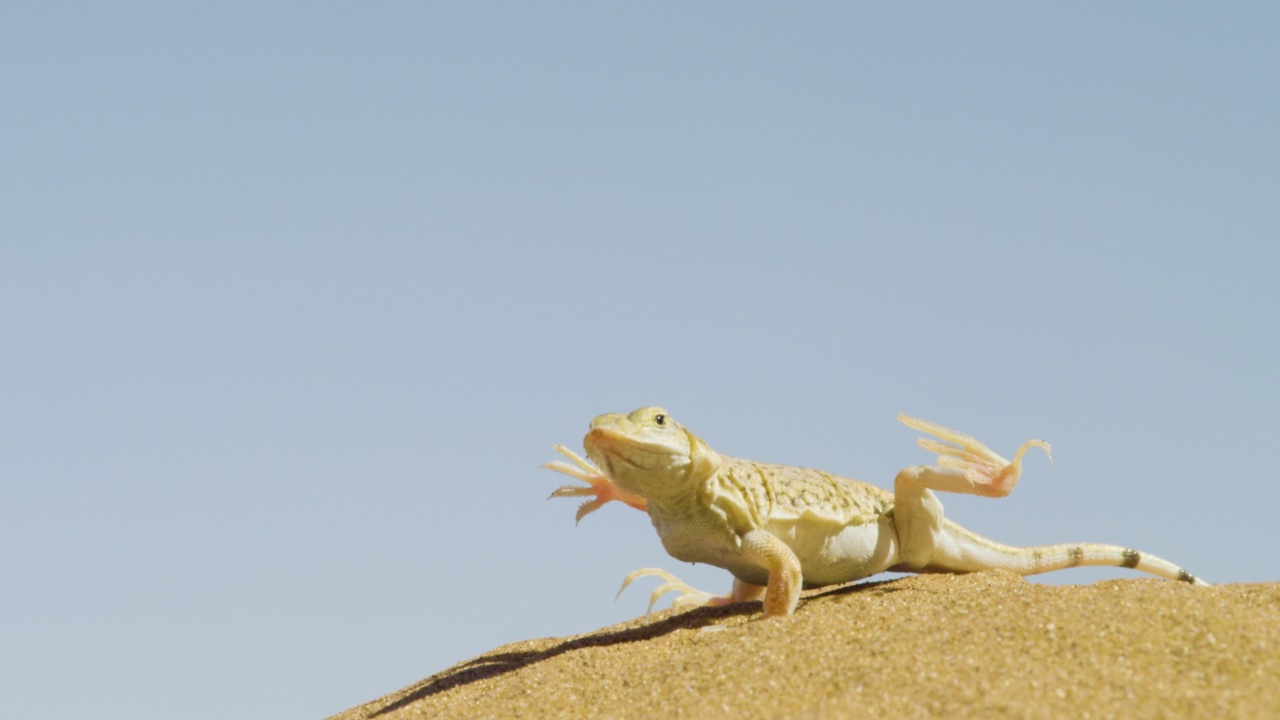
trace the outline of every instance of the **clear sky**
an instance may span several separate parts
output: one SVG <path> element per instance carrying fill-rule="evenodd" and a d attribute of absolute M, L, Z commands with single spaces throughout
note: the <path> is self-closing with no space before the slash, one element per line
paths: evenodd
<path fill-rule="evenodd" d="M 576 447 L 593 415 L 658 403 L 723 453 L 815 467 L 887 485 L 899 467 L 930 461 L 895 415 L 901 410 L 972 433 L 1006 454 L 1030 436 L 1053 442 L 1055 465 L 1031 455 L 1022 483 L 1008 499 L 944 498 L 950 518 L 1006 543 L 1111 541 L 1165 556 L 1213 582 L 1277 581 L 1280 205 L 1280 5 L 1155 3 L 886 5 L 375 3 L 72 4 L 11 2 L 0 14 L 0 687 L 5 715 L 26 718 L 318 718 L 378 696 L 509 641 L 590 631 L 643 613 L 651 581 L 612 601 L 621 577 L 638 566 L 664 566 L 707 590 L 728 590 L 728 573 L 669 559 L 643 514 L 613 505 L 573 526 L 574 503 L 545 497 L 567 479 L 539 468 L 559 442 Z M 1071 584 L 1135 575 L 1127 570 L 1072 570 L 1044 580 Z"/>

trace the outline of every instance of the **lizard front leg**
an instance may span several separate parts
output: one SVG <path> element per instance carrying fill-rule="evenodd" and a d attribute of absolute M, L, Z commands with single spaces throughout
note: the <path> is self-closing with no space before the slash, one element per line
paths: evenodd
<path fill-rule="evenodd" d="M 995 453 L 973 437 L 903 414 L 898 417 L 903 424 L 939 438 L 920 437 L 918 445 L 939 455 L 936 466 L 917 466 L 901 470 L 895 479 L 894 525 L 898 535 L 900 565 L 907 569 L 918 570 L 942 560 L 943 566 L 960 560 L 961 550 L 955 546 L 954 538 L 945 531 L 942 506 L 932 491 L 966 493 L 989 497 L 1002 497 L 1009 494 L 1020 478 L 1022 457 L 1030 448 L 1038 447 L 1050 454 L 1050 446 L 1042 440 L 1030 440 L 1019 447 L 1012 462 Z"/>
<path fill-rule="evenodd" d="M 572 497 L 593 496 L 594 499 L 583 502 L 576 513 L 575 522 L 579 522 L 584 516 L 593 512 L 608 502 L 616 500 L 642 511 L 646 510 L 647 502 L 644 498 L 624 490 L 616 485 L 595 466 L 561 444 L 553 448 L 572 461 L 572 465 L 563 461 L 551 461 L 542 467 L 566 474 L 588 483 L 587 486 L 568 485 L 562 486 L 553 491 L 549 497 Z"/>
<path fill-rule="evenodd" d="M 681 593 L 673 602 L 672 609 L 683 610 L 707 606 L 720 606 L 760 599 L 767 588 L 748 583 L 735 577 L 730 595 L 718 596 L 708 592 L 695 589 L 669 572 L 658 568 L 642 568 L 632 572 L 627 575 L 618 591 L 617 597 L 634 581 L 642 577 L 651 576 L 658 577 L 666 581 L 652 591 L 645 617 L 646 622 L 656 602 L 664 595 L 671 592 Z"/>
<path fill-rule="evenodd" d="M 802 574 L 801 565 L 793 550 L 774 535 L 761 529 L 747 531 L 741 538 L 741 552 L 744 558 L 768 571 L 767 585 L 763 587 L 735 578 L 731 595 L 719 596 L 694 589 L 668 572 L 655 568 L 645 568 L 634 571 L 627 576 L 618 592 L 619 596 L 632 581 L 644 576 L 657 576 L 667 581 L 654 590 L 650 597 L 649 612 L 661 596 L 669 592 L 681 592 L 673 606 L 677 609 L 702 606 L 716 606 L 759 599 L 763 593 L 763 613 L 765 617 L 789 615 L 795 610 L 802 587 Z"/>
<path fill-rule="evenodd" d="M 795 610 L 802 587 L 802 574 L 800 561 L 792 550 L 780 539 L 763 529 L 754 529 L 742 536 L 742 552 L 745 558 L 769 570 L 767 586 L 763 602 L 764 617 L 789 615 Z"/>

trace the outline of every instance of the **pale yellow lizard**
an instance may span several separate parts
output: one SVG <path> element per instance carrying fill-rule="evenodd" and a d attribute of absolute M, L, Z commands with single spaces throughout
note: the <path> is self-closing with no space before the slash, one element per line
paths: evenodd
<path fill-rule="evenodd" d="M 588 486 L 561 486 L 551 496 L 593 496 L 578 509 L 577 520 L 613 499 L 647 512 L 667 552 L 681 561 L 706 563 L 729 570 L 735 578 L 731 594 L 720 598 L 694 590 L 664 571 L 647 567 L 629 574 L 622 588 L 643 575 L 657 575 L 668 581 L 653 592 L 650 604 L 667 591 L 681 591 L 680 605 L 726 604 L 762 598 L 765 617 L 793 613 L 802 589 L 845 583 L 886 571 L 962 573 L 999 568 L 1027 575 L 1078 566 L 1118 566 L 1199 585 L 1207 584 L 1167 560 L 1119 546 L 1087 543 L 1014 548 L 986 539 L 946 519 L 934 490 L 1002 498 L 1019 480 L 1023 453 L 1036 446 L 1049 453 L 1049 444 L 1035 439 L 1020 446 L 1010 462 L 971 437 L 903 414 L 898 419 L 910 427 L 938 438 L 921 437 L 918 445 L 939 455 L 938 465 L 908 467 L 897 474 L 892 491 L 818 470 L 749 461 L 720 455 L 658 407 L 644 407 L 627 415 L 605 414 L 593 419 L 583 446 L 596 467 L 561 445 L 555 448 L 573 462 L 554 461 L 544 466 L 588 482 Z"/>

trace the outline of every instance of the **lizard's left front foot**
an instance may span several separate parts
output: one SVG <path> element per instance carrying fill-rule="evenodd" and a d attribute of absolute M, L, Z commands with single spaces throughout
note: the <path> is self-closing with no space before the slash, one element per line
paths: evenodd
<path fill-rule="evenodd" d="M 589 462 L 562 445 L 555 445 L 555 449 L 574 463 L 573 465 L 559 460 L 547 463 L 542 467 L 574 477 L 588 483 L 588 486 L 566 485 L 554 490 L 549 497 L 571 497 L 592 496 L 595 498 L 581 504 L 575 516 L 575 523 L 580 521 L 584 516 L 593 512 L 608 502 L 616 500 L 643 511 L 647 504 L 644 498 L 621 489 Z"/>
<path fill-rule="evenodd" d="M 1029 440 L 1018 448 L 1012 461 L 1007 460 L 994 452 L 973 437 L 927 421 L 900 414 L 898 419 L 909 427 L 939 438 L 920 437 L 917 442 L 919 446 L 938 455 L 938 467 L 960 471 L 969 487 L 951 487 L 943 482 L 930 487 L 953 492 L 965 492 L 990 497 L 1004 497 L 1010 493 L 1020 478 L 1022 457 L 1031 447 L 1042 448 L 1052 461 L 1050 444 L 1041 440 Z"/>

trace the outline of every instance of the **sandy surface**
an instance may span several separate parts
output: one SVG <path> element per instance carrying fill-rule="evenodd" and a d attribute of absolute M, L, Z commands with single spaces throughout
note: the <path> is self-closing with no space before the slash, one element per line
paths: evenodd
<path fill-rule="evenodd" d="M 1280 582 L 1200 588 L 1161 580 L 1116 580 L 1085 586 L 1044 586 L 1003 572 L 966 575 L 918 576 L 807 593 L 794 616 L 760 622 L 759 603 L 655 615 L 648 626 L 638 620 L 577 637 L 534 640 L 504 646 L 379 699 L 336 715 L 334 719 L 564 717 L 625 718 L 979 717 L 986 718 L 1280 718 Z"/>

